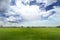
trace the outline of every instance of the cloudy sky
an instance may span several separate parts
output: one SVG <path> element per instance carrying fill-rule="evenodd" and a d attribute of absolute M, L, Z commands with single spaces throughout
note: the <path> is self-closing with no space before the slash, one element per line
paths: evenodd
<path fill-rule="evenodd" d="M 11 25 L 15 24 L 14 25 L 16 24 L 13 23 L 18 23 L 16 25 L 23 25 L 26 26 L 26 25 L 31 26 L 55 26 L 60 25 L 60 1 L 58 0 L 0 0 L 0 25 L 4 25 L 5 22 L 7 25 L 8 25 L 13 24 Z M 9 24 L 8 24 L 8 23 L 9 23 Z"/>

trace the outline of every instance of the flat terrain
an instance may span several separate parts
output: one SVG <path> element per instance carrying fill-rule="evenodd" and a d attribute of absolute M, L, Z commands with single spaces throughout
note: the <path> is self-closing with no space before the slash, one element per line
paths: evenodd
<path fill-rule="evenodd" d="M 0 28 L 0 40 L 60 40 L 60 28 Z"/>

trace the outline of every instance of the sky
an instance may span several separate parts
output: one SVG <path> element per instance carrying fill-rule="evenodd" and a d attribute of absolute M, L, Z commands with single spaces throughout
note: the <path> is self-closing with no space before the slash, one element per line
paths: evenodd
<path fill-rule="evenodd" d="M 60 17 L 59 19 L 60 15 L 60 1 L 58 0 L 0 0 L 0 25 L 5 25 L 3 24 L 8 25 L 10 26 L 13 25 L 17 26 L 15 25 L 19 26 L 23 25 L 24 26 L 59 26 L 60 24 Z"/>

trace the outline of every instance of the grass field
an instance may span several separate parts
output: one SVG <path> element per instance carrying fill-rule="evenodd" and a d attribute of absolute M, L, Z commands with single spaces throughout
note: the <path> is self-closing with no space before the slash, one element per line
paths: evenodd
<path fill-rule="evenodd" d="M 0 40 L 60 40 L 60 28 L 0 28 Z"/>

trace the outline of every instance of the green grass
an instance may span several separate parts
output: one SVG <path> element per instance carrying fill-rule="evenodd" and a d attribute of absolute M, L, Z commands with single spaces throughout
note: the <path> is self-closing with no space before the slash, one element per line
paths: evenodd
<path fill-rule="evenodd" d="M 0 28 L 0 40 L 60 40 L 60 28 Z"/>

